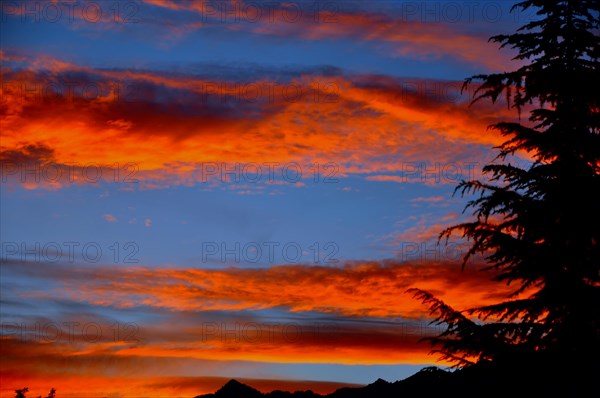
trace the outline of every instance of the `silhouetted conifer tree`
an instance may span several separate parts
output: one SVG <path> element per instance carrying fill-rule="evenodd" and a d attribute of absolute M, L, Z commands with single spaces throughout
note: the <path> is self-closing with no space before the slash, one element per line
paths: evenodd
<path fill-rule="evenodd" d="M 600 1 L 530 0 L 513 5 L 513 10 L 536 10 L 536 17 L 513 34 L 493 36 L 490 40 L 518 50 L 517 60 L 525 61 L 523 66 L 511 72 L 475 76 L 466 80 L 465 85 L 480 81 L 472 102 L 487 99 L 495 102 L 503 95 L 520 116 L 523 111 L 529 114 L 528 122 L 503 122 L 489 126 L 508 138 L 499 148 L 497 160 L 483 168 L 490 181 L 464 181 L 455 189 L 462 194 L 477 194 L 476 199 L 469 201 L 465 209 L 473 209 L 473 221 L 453 226 L 443 231 L 439 239 L 447 238 L 457 231 L 472 242 L 463 264 L 472 256 L 480 253 L 484 255 L 489 269 L 496 271 L 494 280 L 515 285 L 513 299 L 493 305 L 461 311 L 455 310 L 427 292 L 416 289 L 411 290 L 436 314 L 438 323 L 447 325 L 446 331 L 432 341 L 444 357 L 460 366 L 475 363 L 511 363 L 524 358 L 546 361 L 582 363 L 583 358 L 596 358 L 600 351 L 600 43 L 599 27 Z M 533 162 L 527 167 L 518 167 L 509 161 L 515 153 L 526 154 Z M 472 321 L 472 315 L 477 315 L 480 320 Z"/>

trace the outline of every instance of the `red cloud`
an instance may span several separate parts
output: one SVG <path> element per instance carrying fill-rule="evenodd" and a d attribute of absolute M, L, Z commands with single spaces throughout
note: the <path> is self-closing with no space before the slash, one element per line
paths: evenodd
<path fill-rule="evenodd" d="M 480 145 L 490 146 L 501 142 L 496 134 L 482 134 L 487 125 L 508 116 L 508 111 L 481 107 L 469 110 L 465 99 L 455 95 L 456 82 L 436 82 L 442 89 L 433 97 L 418 86 L 422 81 L 400 82 L 394 79 L 373 76 L 333 77 L 302 75 L 288 83 L 257 80 L 244 84 L 228 81 L 211 81 L 195 76 L 182 76 L 134 71 L 95 70 L 52 60 L 37 59 L 31 62 L 35 69 L 8 71 L 2 87 L 3 163 L 18 162 L 28 156 L 29 148 L 45 148 L 48 154 L 38 159 L 41 164 L 52 162 L 59 166 L 74 165 L 81 181 L 82 168 L 88 165 L 104 168 L 105 175 L 131 174 L 135 168 L 135 175 L 147 188 L 200 182 L 199 165 L 208 162 L 239 164 L 273 162 L 281 164 L 293 162 L 301 165 L 334 163 L 338 165 L 340 177 L 351 173 L 399 173 L 417 161 L 429 161 L 435 164 L 463 161 L 484 163 Z M 74 79 L 68 90 L 55 82 Z M 55 185 L 66 183 L 59 179 Z"/>
<path fill-rule="evenodd" d="M 441 299 L 451 302 L 457 308 L 467 308 L 488 304 L 508 297 L 512 289 L 490 281 L 490 274 L 470 266 L 461 272 L 460 263 L 432 262 L 425 256 L 408 263 L 394 261 L 376 262 L 350 262 L 338 267 L 322 266 L 286 265 L 262 268 L 192 269 L 134 268 L 105 270 L 101 268 L 80 267 L 74 270 L 57 266 L 35 267 L 37 277 L 50 278 L 64 287 L 55 293 L 63 297 L 102 306 L 108 305 L 123 308 L 146 306 L 182 311 L 239 310 L 252 310 L 284 307 L 293 312 L 313 311 L 351 316 L 401 317 L 418 319 L 427 315 L 427 309 L 405 292 L 408 288 L 417 287 L 439 293 Z"/>

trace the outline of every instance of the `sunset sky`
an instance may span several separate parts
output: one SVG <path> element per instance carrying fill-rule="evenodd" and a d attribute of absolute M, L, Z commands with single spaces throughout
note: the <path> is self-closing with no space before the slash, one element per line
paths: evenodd
<path fill-rule="evenodd" d="M 481 166 L 491 161 L 502 138 L 485 126 L 518 116 L 503 103 L 468 105 L 474 86 L 461 93 L 463 79 L 475 74 L 506 71 L 518 66 L 510 49 L 500 50 L 486 39 L 525 24 L 532 15 L 509 13 L 511 1 L 179 1 L 175 0 L 91 1 L 14 1 L 1 2 L 0 53 L 2 80 L 0 89 L 1 153 L 1 397 L 13 397 L 15 388 L 29 387 L 33 397 L 57 387 L 59 397 L 108 396 L 192 396 L 213 391 L 233 377 L 263 389 L 310 389 L 328 393 L 343 385 L 371 383 L 380 377 L 393 382 L 430 365 L 444 366 L 419 339 L 439 332 L 425 306 L 404 292 L 413 286 L 431 291 L 456 308 L 465 309 L 507 297 L 512 288 L 492 283 L 474 260 L 461 272 L 460 259 L 468 246 L 456 235 L 447 246 L 435 246 L 438 232 L 471 216 L 462 212 L 466 199 L 451 194 L 459 180 L 481 177 Z"/>

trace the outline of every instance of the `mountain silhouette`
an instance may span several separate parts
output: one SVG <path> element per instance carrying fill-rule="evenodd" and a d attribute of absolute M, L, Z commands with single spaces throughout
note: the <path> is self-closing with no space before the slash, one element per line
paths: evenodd
<path fill-rule="evenodd" d="M 236 380 L 232 379 L 222 386 L 218 391 L 213 394 L 203 395 L 198 397 L 208 398 L 210 397 L 217 398 L 227 398 L 231 397 L 242 398 L 259 398 L 264 396 L 261 392 Z"/>
<path fill-rule="evenodd" d="M 471 367 L 449 371 L 434 367 L 428 367 L 403 380 L 390 382 L 380 379 L 363 387 L 344 387 L 324 396 L 309 390 L 291 392 L 278 390 L 265 393 L 232 379 L 215 393 L 197 396 L 194 398 L 400 398 L 408 397 L 437 398 L 441 396 L 458 396 L 462 398 L 503 397 L 562 396 L 586 396 L 585 391 L 594 389 L 593 382 L 597 367 L 579 363 L 574 363 L 564 367 L 545 366 L 541 364 L 533 365 L 524 361 L 524 363 L 512 363 L 505 366 L 499 366 L 490 362 L 483 362 Z"/>
<path fill-rule="evenodd" d="M 228 382 L 216 392 L 212 394 L 200 395 L 194 398 L 289 398 L 351 398 L 396 397 L 400 394 L 406 395 L 419 393 L 422 398 L 424 390 L 432 394 L 439 394 L 446 388 L 453 373 L 445 371 L 436 367 L 426 368 L 402 381 L 390 382 L 384 380 L 380 378 L 373 383 L 362 387 L 344 387 L 326 395 L 317 394 L 312 391 L 297 391 L 293 392 L 276 390 L 268 393 L 263 393 L 251 387 L 232 379 Z"/>

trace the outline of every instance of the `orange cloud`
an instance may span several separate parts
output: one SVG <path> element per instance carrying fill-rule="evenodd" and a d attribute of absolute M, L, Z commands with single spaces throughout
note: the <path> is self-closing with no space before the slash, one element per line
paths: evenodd
<path fill-rule="evenodd" d="M 0 364 L 0 375 L 3 381 L 1 393 L 4 397 L 18 387 L 29 386 L 32 393 L 53 387 L 58 388 L 60 395 L 66 397 L 97 393 L 107 396 L 118 393 L 128 396 L 154 396 L 177 395 L 193 388 L 197 389 L 194 393 L 214 391 L 224 380 L 212 377 L 180 378 L 163 376 L 187 374 L 210 375 L 230 375 L 239 369 L 239 361 L 248 361 L 246 368 L 260 367 L 260 362 L 275 363 L 412 364 L 430 364 L 436 359 L 428 355 L 429 345 L 416 343 L 420 338 L 437 332 L 427 327 L 425 322 L 400 324 L 383 320 L 361 321 L 357 319 L 331 321 L 326 319 L 315 324 L 299 321 L 287 322 L 224 314 L 220 320 L 201 313 L 167 311 L 162 321 L 143 324 L 131 335 L 124 326 L 116 330 L 113 322 L 90 322 L 91 317 L 80 315 L 69 318 L 38 320 L 34 323 L 3 323 L 1 341 L 4 359 Z M 298 389 L 309 388 L 316 391 L 330 392 L 340 385 L 335 383 L 261 381 L 253 385 L 259 389 L 270 390 L 275 386 Z M 113 334 L 117 330 L 122 334 Z"/>
<path fill-rule="evenodd" d="M 182 269 L 144 268 L 112 269 L 109 273 L 103 268 L 80 267 L 74 270 L 56 265 L 40 267 L 32 266 L 38 278 L 49 278 L 63 286 L 52 293 L 69 299 L 98 305 L 125 308 L 144 306 L 182 311 L 223 311 L 286 308 L 292 312 L 312 311 L 350 316 L 400 317 L 417 319 L 427 316 L 427 309 L 404 292 L 413 286 L 434 292 L 457 308 L 468 308 L 507 299 L 513 288 L 490 282 L 490 272 L 480 272 L 476 266 L 470 266 L 460 272 L 460 262 L 431 262 L 424 257 L 414 259 L 413 264 L 389 260 L 382 262 L 349 262 L 340 266 L 281 265 L 268 268 Z M 14 265 L 14 271 L 25 272 L 18 265 Z"/>
<path fill-rule="evenodd" d="M 11 367 L 20 368 L 34 356 L 49 358 L 42 365 L 30 366 L 39 370 L 50 370 L 62 360 L 81 364 L 68 373 L 97 373 L 101 370 L 108 370 L 103 366 L 94 367 L 93 358 L 114 358 L 116 369 L 138 363 L 135 375 L 155 375 L 159 368 L 177 373 L 175 367 L 183 361 L 191 361 L 197 365 L 209 361 L 251 361 L 275 363 L 412 364 L 430 363 L 436 359 L 428 355 L 430 348 L 428 344 L 417 344 L 421 338 L 438 334 L 442 330 L 429 327 L 425 320 L 398 322 L 375 320 L 346 319 L 310 321 L 291 321 L 240 316 L 233 313 L 216 317 L 210 313 L 192 312 L 167 313 L 161 312 L 161 324 L 127 323 L 88 322 L 83 318 L 40 320 L 17 323 L 2 322 L 3 345 L 22 353 L 13 357 Z M 160 366 L 152 365 L 152 358 L 160 358 Z M 177 341 L 172 340 L 176 329 Z M 99 366 L 106 361 L 98 360 Z"/>
<path fill-rule="evenodd" d="M 17 385 L 48 389 L 50 380 L 60 381 L 65 390 L 80 391 L 88 386 L 92 389 L 116 373 L 128 387 L 123 393 L 133 394 L 150 389 L 143 381 L 167 374 L 181 374 L 181 369 L 209 370 L 214 362 L 243 361 L 277 363 L 400 364 L 429 364 L 436 361 L 427 343 L 417 343 L 421 338 L 438 334 L 442 330 L 428 326 L 428 309 L 405 292 L 408 288 L 417 287 L 430 291 L 456 308 L 465 309 L 506 299 L 512 290 L 489 280 L 490 275 L 470 266 L 460 273 L 460 265 L 440 262 L 404 263 L 392 260 L 381 262 L 351 262 L 337 267 L 286 265 L 263 268 L 196 269 L 192 268 L 122 268 L 95 266 L 78 267 L 49 264 L 5 262 L 3 275 L 22 276 L 44 287 L 18 293 L 11 300 L 50 300 L 73 305 L 79 313 L 58 319 L 28 319 L 36 325 L 55 324 L 54 328 L 3 322 L 2 349 L 9 359 L 0 365 L 3 379 Z M 92 310 L 101 314 L 106 309 L 141 315 L 140 323 L 121 325 L 117 329 L 109 319 L 93 322 Z M 277 311 L 286 315 L 269 317 L 257 316 L 262 311 Z M 143 311 L 151 311 L 153 322 L 144 323 Z M 172 340 L 175 329 L 178 340 Z"/>
<path fill-rule="evenodd" d="M 31 61 L 31 70 L 13 70 L 6 73 L 2 88 L 2 107 L 3 141 L 2 146 L 3 178 L 23 174 L 12 166 L 27 157 L 42 164 L 51 163 L 59 169 L 40 170 L 53 176 L 71 166 L 73 173 L 61 172 L 62 179 L 29 183 L 31 187 L 58 186 L 68 183 L 67 176 L 79 182 L 92 180 L 99 173 L 106 178 L 119 181 L 134 176 L 144 188 L 164 187 L 174 184 L 196 184 L 204 178 L 201 165 L 211 162 L 226 164 L 229 169 L 237 164 L 296 163 L 304 166 L 305 176 L 310 164 L 336 164 L 340 177 L 352 173 L 398 173 L 423 160 L 442 165 L 453 162 L 483 163 L 488 155 L 482 154 L 481 145 L 490 146 L 502 142 L 496 134 L 482 134 L 488 124 L 508 117 L 509 111 L 488 107 L 468 108 L 466 99 L 456 95 L 456 82 L 436 82 L 441 90 L 433 96 L 419 86 L 423 81 L 407 81 L 374 76 L 334 76 L 301 75 L 287 83 L 259 80 L 243 84 L 225 80 L 212 82 L 197 76 L 171 75 L 140 71 L 94 70 L 43 58 Z M 44 148 L 45 153 L 31 152 L 31 148 Z M 72 79 L 67 87 L 56 82 Z"/>
<path fill-rule="evenodd" d="M 212 377 L 184 378 L 164 378 L 164 376 L 185 374 L 212 375 L 230 375 L 240 368 L 239 361 L 248 361 L 246 367 L 260 369 L 260 363 L 395 364 L 430 364 L 436 359 L 428 355 L 429 345 L 416 343 L 420 338 L 437 332 L 424 324 L 397 324 L 380 320 L 365 322 L 354 320 L 334 322 L 321 322 L 316 326 L 296 322 L 290 323 L 276 322 L 261 323 L 258 319 L 230 321 L 224 326 L 217 322 L 202 322 L 195 314 L 183 313 L 187 321 L 176 323 L 176 317 L 165 322 L 142 325 L 133 342 L 113 336 L 114 323 L 98 323 L 85 334 L 82 330 L 86 324 L 84 319 L 73 329 L 62 327 L 63 332 L 73 330 L 73 333 L 63 333 L 58 340 L 54 329 L 41 327 L 39 337 L 30 335 L 37 328 L 31 324 L 24 327 L 31 333 L 22 337 L 18 328 L 10 330 L 4 322 L 2 342 L 4 359 L 0 365 L 0 375 L 3 379 L 1 394 L 5 396 L 17 387 L 29 386 L 32 392 L 55 387 L 65 397 L 101 392 L 103 397 L 118 392 L 126 396 L 163 396 L 198 389 L 194 393 L 214 391 L 224 380 Z M 253 385 L 258 389 L 271 390 L 275 386 L 298 389 L 310 388 L 317 391 L 330 392 L 342 384 L 295 381 L 289 382 L 261 381 Z M 55 320 L 54 325 L 73 325 L 75 319 Z M 98 341 L 98 330 L 106 331 Z M 173 340 L 175 330 L 178 339 Z"/>

